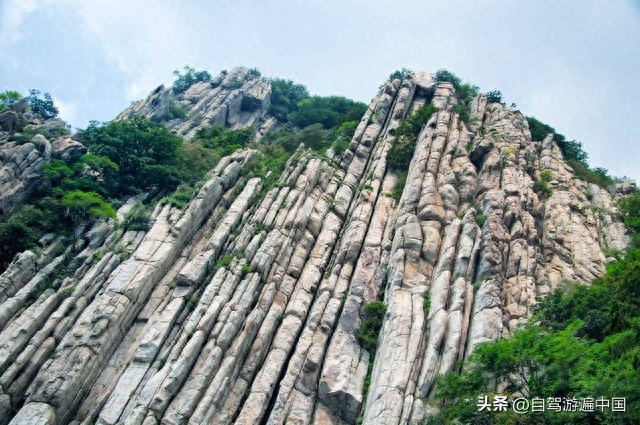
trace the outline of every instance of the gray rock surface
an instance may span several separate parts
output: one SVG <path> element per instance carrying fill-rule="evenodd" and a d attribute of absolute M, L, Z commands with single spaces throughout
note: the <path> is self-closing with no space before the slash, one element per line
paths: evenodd
<path fill-rule="evenodd" d="M 275 186 L 263 188 L 264 180 L 246 173 L 242 166 L 259 152 L 244 149 L 222 159 L 184 210 L 157 204 L 148 231 L 127 231 L 111 222 L 97 223 L 80 235 L 80 253 L 59 237 L 44 237 L 40 252 L 22 252 L 0 278 L 0 423 L 190 424 L 328 424 L 416 424 L 438 407 L 434 399 L 434 379 L 465 359 L 479 343 L 505 337 L 531 314 L 531 307 L 565 279 L 587 282 L 604 271 L 606 249 L 623 249 L 629 241 L 616 216 L 614 197 L 630 191 L 630 183 L 613 194 L 577 179 L 551 138 L 533 143 L 524 115 L 478 96 L 471 104 L 470 115 L 479 121 L 468 127 L 452 109 L 458 103 L 451 83 L 435 83 L 429 73 L 416 73 L 413 77 L 389 82 L 379 90 L 358 126 L 347 151 L 329 161 L 301 148 L 291 157 Z M 262 136 L 278 126 L 268 115 L 270 84 L 241 67 L 176 95 L 162 86 L 121 114 L 120 120 L 137 113 L 163 121 L 172 102 L 187 107 L 186 118 L 165 121 L 175 132 L 188 136 L 204 125 L 218 124 L 233 128 L 253 126 Z M 399 176 L 386 165 L 396 129 L 409 114 L 428 101 L 439 108 L 419 134 L 401 198 L 391 197 Z M 0 144 L 6 188 L 13 188 L 26 168 L 30 174 L 57 150 L 40 138 L 24 145 Z M 365 305 L 379 298 L 388 306 L 375 355 L 360 347 L 356 335 Z M 73 257 L 75 269 L 43 292 L 38 284 Z M 552 175 L 552 196 L 543 198 L 533 190 L 534 182 L 547 169 Z M 117 212 L 121 218 L 140 200 L 131 200 Z"/>

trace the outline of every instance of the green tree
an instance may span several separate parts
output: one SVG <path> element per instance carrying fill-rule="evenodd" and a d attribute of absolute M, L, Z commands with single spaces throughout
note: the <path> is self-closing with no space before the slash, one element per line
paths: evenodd
<path fill-rule="evenodd" d="M 179 184 L 179 173 L 177 168 L 179 153 L 183 143 L 182 139 L 174 135 L 165 127 L 150 121 L 140 116 L 135 116 L 128 120 L 110 122 L 104 125 L 99 125 L 93 121 L 85 130 L 80 132 L 81 139 L 94 155 L 106 157 L 117 166 L 117 178 L 113 181 L 112 188 L 114 195 L 123 195 L 149 189 L 155 186 L 171 190 Z"/>
<path fill-rule="evenodd" d="M 489 103 L 498 103 L 502 104 L 503 103 L 503 99 L 501 91 L 497 90 L 492 90 L 486 93 L 487 101 Z"/>
<path fill-rule="evenodd" d="M 2 93 L 0 93 L 0 110 L 1 110 L 9 106 L 22 100 L 22 96 L 16 91 L 6 91 Z"/>
<path fill-rule="evenodd" d="M 298 103 L 309 96 L 307 88 L 303 85 L 297 84 L 290 80 L 282 79 L 269 79 L 272 91 L 271 100 L 271 104 L 269 110 L 270 114 L 282 121 L 287 121 L 290 113 L 297 111 L 298 107 Z"/>
<path fill-rule="evenodd" d="M 74 223 L 79 223 L 87 219 L 112 218 L 116 218 L 116 212 L 112 205 L 107 202 L 98 194 L 94 192 L 86 192 L 77 190 L 65 194 L 62 199 L 62 204 L 67 210 L 66 215 L 70 217 Z"/>
<path fill-rule="evenodd" d="M 297 111 L 293 112 L 290 118 L 292 123 L 298 127 L 303 128 L 318 123 L 322 124 L 326 129 L 338 127 L 345 122 L 359 120 L 367 109 L 366 105 L 341 96 L 330 96 L 326 97 L 318 96 L 314 96 L 301 100 L 297 106 Z"/>
<path fill-rule="evenodd" d="M 386 310 L 386 305 L 379 301 L 375 301 L 364 306 L 363 310 L 362 321 L 359 328 L 356 333 L 357 340 L 363 348 L 370 352 L 372 359 L 378 344 L 378 336 L 382 326 L 384 317 Z"/>
<path fill-rule="evenodd" d="M 41 92 L 35 89 L 31 89 L 28 96 L 26 97 L 29 107 L 31 111 L 42 116 L 42 117 L 46 119 L 55 118 L 58 114 L 58 110 L 55 106 L 51 96 L 49 93 L 44 93 L 41 97 Z"/>
<path fill-rule="evenodd" d="M 424 104 L 412 115 L 406 118 L 399 127 L 395 131 L 396 138 L 393 140 L 392 145 L 387 155 L 388 164 L 392 170 L 397 171 L 406 172 L 408 168 L 414 153 L 418 135 L 422 128 L 428 121 L 432 115 L 438 111 L 436 107 L 430 104 Z"/>
<path fill-rule="evenodd" d="M 184 66 L 183 71 L 185 72 L 181 73 L 180 71 L 176 70 L 172 73 L 177 77 L 172 86 L 172 89 L 175 94 L 179 94 L 184 92 L 190 87 L 194 84 L 198 82 L 210 82 L 212 77 L 207 71 L 203 70 L 196 70 L 189 66 Z"/>

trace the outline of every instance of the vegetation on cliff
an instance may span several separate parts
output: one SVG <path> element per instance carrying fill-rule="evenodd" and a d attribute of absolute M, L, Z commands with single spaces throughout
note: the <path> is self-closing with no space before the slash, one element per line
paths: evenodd
<path fill-rule="evenodd" d="M 453 372 L 439 378 L 436 396 L 445 406 L 437 417 L 428 419 L 428 423 L 513 424 L 580 424 L 584 423 L 635 424 L 640 422 L 640 342 L 640 210 L 640 192 L 619 201 L 621 213 L 634 241 L 629 250 L 607 266 L 605 275 L 588 285 L 567 282 L 535 306 L 536 315 L 509 338 L 478 346 L 459 373 Z M 580 411 L 566 412 L 549 410 L 517 416 L 510 408 L 505 411 L 479 411 L 476 402 L 479 396 L 487 395 L 491 400 L 494 394 L 517 397 L 567 400 L 571 399 L 626 398 L 625 412 L 614 412 L 611 408 L 597 409 L 590 413 Z"/>

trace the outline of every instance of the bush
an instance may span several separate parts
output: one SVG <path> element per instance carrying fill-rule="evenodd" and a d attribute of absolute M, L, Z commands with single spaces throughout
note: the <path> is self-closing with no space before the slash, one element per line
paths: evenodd
<path fill-rule="evenodd" d="M 456 86 L 461 84 L 461 81 L 459 77 L 458 77 L 453 73 L 445 69 L 438 69 L 435 74 L 435 78 L 434 78 L 436 82 L 449 82 Z"/>
<path fill-rule="evenodd" d="M 139 203 L 135 208 L 130 211 L 127 215 L 125 219 L 125 226 L 127 230 L 140 231 L 147 231 L 150 227 L 150 223 L 151 213 L 147 211 L 143 204 Z"/>
<path fill-rule="evenodd" d="M 547 183 L 551 182 L 551 181 L 553 178 L 552 174 L 550 170 L 545 170 L 540 173 L 541 180 Z"/>
<path fill-rule="evenodd" d="M 168 104 L 168 110 L 166 120 L 178 119 L 184 119 L 188 112 L 188 108 L 185 107 L 173 101 Z"/>
<path fill-rule="evenodd" d="M 640 249 L 640 191 L 636 191 L 633 195 L 618 199 L 617 206 L 619 208 L 624 224 L 629 230 L 632 237 L 632 246 Z"/>
<path fill-rule="evenodd" d="M 15 218 L 5 222 L 0 223 L 0 272 L 4 271 L 11 262 L 16 254 L 25 250 L 33 246 L 37 240 L 37 235 L 31 227 L 27 223 Z"/>
<path fill-rule="evenodd" d="M 253 130 L 251 127 L 237 130 L 228 130 L 222 126 L 214 125 L 214 126 L 199 129 L 196 134 L 195 140 L 202 144 L 205 148 L 216 150 L 222 156 L 228 155 L 239 149 L 246 147 L 253 137 Z"/>
<path fill-rule="evenodd" d="M 182 185 L 177 188 L 175 192 L 168 196 L 162 199 L 162 203 L 167 204 L 167 203 L 173 207 L 180 209 L 185 209 L 189 204 L 194 194 L 194 188 L 186 185 Z"/>
<path fill-rule="evenodd" d="M 445 69 L 441 69 L 436 72 L 435 77 L 435 82 L 449 82 L 453 84 L 458 102 L 458 104 L 453 107 L 453 112 L 459 115 L 459 120 L 470 125 L 471 121 L 469 113 L 469 109 L 471 101 L 479 92 L 479 87 L 469 83 L 462 83 L 461 79 L 451 72 Z"/>
<path fill-rule="evenodd" d="M 396 130 L 396 138 L 394 139 L 387 155 L 388 166 L 395 171 L 407 171 L 415 150 L 416 141 L 418 135 L 422 128 L 428 121 L 432 115 L 438 111 L 436 107 L 430 104 L 424 104 L 411 116 L 406 118 Z"/>
<path fill-rule="evenodd" d="M 534 192 L 535 192 L 542 197 L 545 198 L 551 197 L 553 192 L 552 190 L 544 180 L 536 180 L 534 183 L 534 188 L 533 186 Z"/>
<path fill-rule="evenodd" d="M 55 106 L 52 99 L 51 95 L 48 93 L 44 93 L 43 97 L 40 96 L 41 92 L 35 89 L 31 89 L 26 99 L 30 108 L 32 112 L 41 115 L 45 119 L 55 118 L 58 114 L 58 110 Z"/>
<path fill-rule="evenodd" d="M 386 305 L 379 301 L 375 301 L 364 306 L 362 321 L 359 328 L 356 333 L 356 337 L 362 348 L 368 351 L 373 359 L 378 343 L 378 336 L 383 323 L 383 319 L 386 312 Z"/>
<path fill-rule="evenodd" d="M 291 113 L 289 118 L 294 125 L 300 128 L 306 127 L 318 123 L 322 124 L 324 128 L 328 129 L 337 127 L 345 122 L 352 121 L 359 121 L 362 116 L 367 110 L 367 106 L 363 103 L 354 101 L 341 96 L 330 96 L 326 97 L 315 96 L 302 99 L 297 106 L 297 110 Z"/>
<path fill-rule="evenodd" d="M 185 92 L 189 87 L 198 82 L 211 82 L 211 76 L 208 72 L 203 70 L 197 71 L 193 68 L 189 66 L 185 66 L 183 69 L 185 74 L 180 73 L 177 69 L 172 73 L 177 77 L 172 86 L 173 93 L 178 94 Z"/>
<path fill-rule="evenodd" d="M 402 81 L 408 77 L 412 77 L 415 73 L 411 70 L 403 67 L 401 70 L 396 70 L 392 73 L 389 76 L 385 84 L 394 81 L 392 80 L 398 79 Z"/>
<path fill-rule="evenodd" d="M 16 91 L 6 91 L 0 94 L 0 110 L 10 106 L 22 100 L 22 96 Z"/>
<path fill-rule="evenodd" d="M 107 157 L 119 167 L 116 178 L 108 182 L 110 193 L 117 196 L 135 193 L 150 189 L 155 186 L 170 190 L 174 189 L 180 181 L 179 165 L 178 161 L 183 142 L 181 138 L 174 135 L 165 127 L 152 122 L 142 116 L 134 116 L 130 120 L 114 121 L 102 125 L 92 122 L 86 129 L 78 133 L 82 142 L 96 155 Z"/>
<path fill-rule="evenodd" d="M 296 84 L 291 80 L 279 79 L 269 79 L 272 91 L 271 102 L 269 113 L 281 121 L 286 121 L 290 113 L 297 111 L 298 107 L 298 103 L 309 96 L 307 89 L 304 85 Z"/>
<path fill-rule="evenodd" d="M 486 96 L 487 98 L 487 102 L 490 103 L 498 103 L 502 104 L 503 102 L 502 93 L 498 90 L 493 90 L 488 92 L 487 92 Z"/>
<path fill-rule="evenodd" d="M 576 177 L 584 180 L 590 183 L 596 184 L 604 188 L 606 188 L 614 184 L 615 182 L 614 178 L 609 175 L 607 170 L 599 167 L 592 169 L 579 162 L 574 159 L 570 159 L 566 162 L 571 166 L 575 173 Z"/>
<path fill-rule="evenodd" d="M 532 137 L 532 141 L 541 141 L 549 134 L 553 133 L 553 138 L 556 143 L 562 152 L 564 157 L 567 161 L 572 159 L 588 167 L 587 162 L 588 155 L 582 148 L 582 144 L 574 140 L 572 141 L 567 141 L 564 135 L 557 133 L 555 129 L 547 124 L 543 123 L 534 117 L 526 117 Z"/>
<path fill-rule="evenodd" d="M 74 223 L 79 224 L 87 219 L 110 218 L 116 218 L 116 212 L 112 205 L 104 200 L 97 192 L 86 192 L 79 190 L 66 193 L 62 198 L 62 204 L 67 210 L 66 214 L 70 217 Z"/>

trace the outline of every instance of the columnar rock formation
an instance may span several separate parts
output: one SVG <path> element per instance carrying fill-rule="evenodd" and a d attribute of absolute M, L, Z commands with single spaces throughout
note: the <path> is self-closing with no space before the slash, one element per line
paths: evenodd
<path fill-rule="evenodd" d="M 452 111 L 457 102 L 452 84 L 434 82 L 430 74 L 420 73 L 403 81 L 394 80 L 382 87 L 359 124 L 347 152 L 331 161 L 301 148 L 291 157 L 276 186 L 262 191 L 263 181 L 248 174 L 244 164 L 261 153 L 249 149 L 222 159 L 184 210 L 157 204 L 148 231 L 129 230 L 112 222 L 96 224 L 72 243 L 56 238 L 43 239 L 41 252 L 23 252 L 0 278 L 0 422 L 15 424 L 114 423 L 133 424 L 267 423 L 352 424 L 362 415 L 364 423 L 393 424 L 418 423 L 434 408 L 434 377 L 450 371 L 480 343 L 506 336 L 529 315 L 536 300 L 566 280 L 588 281 L 605 270 L 604 248 L 623 248 L 626 243 L 623 227 L 615 219 L 610 193 L 575 178 L 551 137 L 533 143 L 523 114 L 477 96 L 470 115 L 478 119 L 470 128 Z M 180 98 L 208 124 L 264 126 L 270 87 L 265 80 L 243 76 L 244 87 L 222 92 L 226 75 L 215 89 L 196 83 Z M 390 196 L 397 178 L 387 167 L 387 154 L 402 120 L 427 101 L 439 108 L 420 132 L 400 202 Z M 355 339 L 363 306 L 379 298 L 388 306 L 375 359 Z M 159 90 L 121 115 L 159 113 L 152 105 L 169 102 L 169 91 Z M 62 264 L 70 273 L 52 289 L 39 293 L 38 284 Z M 532 188 L 545 170 L 551 171 L 553 195 L 542 200 Z M 193 134 L 193 121 L 177 120 L 171 125 L 179 133 Z M 133 200 L 118 211 L 121 218 L 136 204 Z M 368 394 L 363 394 L 365 379 L 370 379 Z"/>

